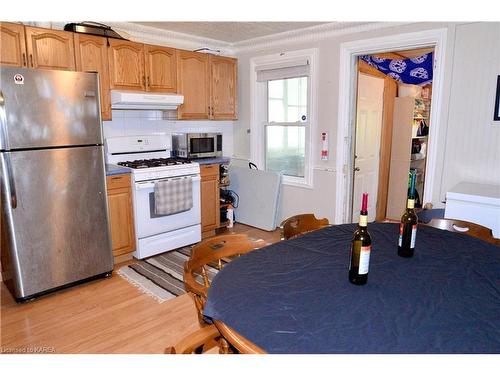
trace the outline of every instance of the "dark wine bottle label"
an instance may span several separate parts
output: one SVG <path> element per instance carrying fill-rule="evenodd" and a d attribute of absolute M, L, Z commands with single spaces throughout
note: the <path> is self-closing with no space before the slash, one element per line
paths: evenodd
<path fill-rule="evenodd" d="M 371 248 L 371 245 L 367 246 L 362 246 L 360 252 L 359 267 L 358 274 L 362 275 L 363 274 L 367 274 L 369 270 L 369 264 Z"/>

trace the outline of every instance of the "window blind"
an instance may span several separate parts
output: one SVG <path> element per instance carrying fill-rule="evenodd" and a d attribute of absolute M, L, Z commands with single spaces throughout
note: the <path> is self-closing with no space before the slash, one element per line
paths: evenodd
<path fill-rule="evenodd" d="M 274 80 L 308 76 L 310 71 L 309 66 L 309 61 L 306 59 L 284 62 L 276 64 L 260 66 L 256 68 L 257 78 L 257 82 L 262 82 Z"/>

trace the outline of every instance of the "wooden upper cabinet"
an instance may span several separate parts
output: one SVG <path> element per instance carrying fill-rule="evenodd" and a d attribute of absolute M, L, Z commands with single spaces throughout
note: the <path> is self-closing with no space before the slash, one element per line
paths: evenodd
<path fill-rule="evenodd" d="M 71 71 L 75 70 L 75 59 L 73 33 L 64 31 L 29 27 L 25 27 L 27 51 L 29 57 L 28 62 L 29 67 L 41 69 L 67 70 Z"/>
<path fill-rule="evenodd" d="M 101 114 L 102 120 L 111 120 L 111 105 L 109 85 L 108 60 L 107 49 L 107 39 L 103 37 L 81 34 L 75 34 L 74 38 L 76 65 L 76 70 L 84 72 L 95 72 L 99 73 L 100 94 L 101 102 Z"/>
<path fill-rule="evenodd" d="M 201 53 L 192 52 L 177 50 L 177 93 L 184 95 L 184 103 L 178 109 L 178 119 L 209 119 L 209 86 L 208 55 Z"/>
<path fill-rule="evenodd" d="M 217 120 L 233 120 L 237 119 L 237 60 L 233 58 L 209 55 L 210 75 L 210 118 Z"/>
<path fill-rule="evenodd" d="M 7 23 L 2 22 L 0 25 L 0 64 L 19 67 L 27 67 L 27 62 L 25 35 L 24 26 L 19 24 Z"/>
<path fill-rule="evenodd" d="M 156 92 L 176 92 L 177 88 L 177 72 L 176 49 L 150 45 L 144 45 L 145 65 L 147 91 Z"/>
<path fill-rule="evenodd" d="M 116 39 L 108 39 L 109 46 L 108 51 L 110 89 L 118 89 L 146 91 L 146 80 L 144 70 L 144 44 Z"/>

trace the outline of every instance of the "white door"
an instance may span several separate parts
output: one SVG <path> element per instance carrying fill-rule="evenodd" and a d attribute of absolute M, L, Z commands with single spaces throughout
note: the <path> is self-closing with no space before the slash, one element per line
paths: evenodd
<path fill-rule="evenodd" d="M 358 78 L 357 109 L 355 140 L 355 149 L 353 195 L 353 222 L 359 221 L 359 212 L 361 208 L 362 193 L 368 193 L 368 221 L 374 221 L 376 214 L 376 208 L 378 184 L 380 141 L 382 123 L 383 105 L 384 81 L 382 78 L 375 77 L 359 73 Z"/>

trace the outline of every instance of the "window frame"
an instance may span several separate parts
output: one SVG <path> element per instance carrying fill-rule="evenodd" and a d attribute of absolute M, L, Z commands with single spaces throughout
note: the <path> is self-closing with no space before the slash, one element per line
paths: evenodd
<path fill-rule="evenodd" d="M 266 159 L 265 154 L 267 141 L 266 134 L 266 126 L 271 125 L 296 126 L 305 126 L 305 144 L 304 177 L 300 177 L 283 175 L 283 184 L 288 185 L 311 189 L 313 188 L 313 154 L 315 147 L 312 137 L 315 133 L 317 121 L 316 112 L 316 92 L 317 82 L 316 65 L 318 49 L 309 49 L 285 52 L 264 56 L 255 57 L 250 60 L 251 117 L 250 122 L 250 155 L 251 161 L 257 165 L 259 169 L 265 169 L 266 165 Z M 293 66 L 293 62 L 306 57 L 309 62 L 307 116 L 306 122 L 268 122 L 268 81 L 261 82 L 257 82 L 257 69 L 262 66 L 267 66 L 271 64 L 279 64 L 284 67 L 288 63 Z"/>
<path fill-rule="evenodd" d="M 307 101 L 306 105 L 307 109 L 306 116 L 306 121 L 284 122 L 269 121 L 269 88 L 268 83 L 271 81 L 263 82 L 266 86 L 266 93 L 265 104 L 267 117 L 267 120 L 262 123 L 264 130 L 264 146 L 263 144 L 264 152 L 263 169 L 267 169 L 267 158 L 266 154 L 267 150 L 267 128 L 270 126 L 297 127 L 305 127 L 305 136 L 304 145 L 305 149 L 304 162 L 304 177 L 288 175 L 283 174 L 283 179 L 288 183 L 299 184 L 303 184 L 306 177 L 308 147 L 310 135 L 309 136 L 311 123 L 309 119 L 310 111 L 310 76 L 300 76 L 292 78 L 298 78 L 307 77 Z M 287 88 L 285 85 L 283 99 L 287 98 Z M 299 107 L 298 105 L 294 107 Z"/>

